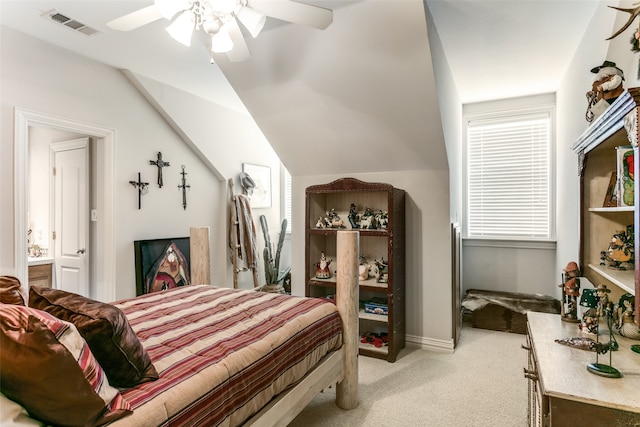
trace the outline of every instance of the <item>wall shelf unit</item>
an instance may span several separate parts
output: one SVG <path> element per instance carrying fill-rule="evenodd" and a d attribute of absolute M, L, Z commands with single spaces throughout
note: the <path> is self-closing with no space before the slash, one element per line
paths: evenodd
<path fill-rule="evenodd" d="M 358 229 L 360 237 L 360 255 L 369 261 L 382 260 L 386 262 L 388 275 L 385 283 L 373 276 L 359 282 L 359 297 L 361 302 L 376 298 L 386 300 L 387 314 L 366 313 L 362 306 L 359 315 L 359 335 L 368 334 L 386 337 L 386 344 L 379 347 L 368 343 L 361 343 L 359 354 L 384 359 L 390 362 L 394 362 L 400 350 L 405 347 L 405 192 L 388 184 L 364 182 L 353 178 L 342 178 L 327 184 L 311 186 L 306 189 L 305 278 L 306 276 L 305 296 L 328 298 L 335 294 L 336 283 L 335 274 L 336 269 L 335 262 L 336 239 L 338 228 L 317 227 L 318 220 L 323 218 L 333 208 L 345 225 L 343 229 L 353 229 L 348 219 L 350 207 L 355 204 L 358 212 L 363 212 L 366 207 L 371 208 L 375 212 L 381 211 L 388 212 L 388 222 L 386 228 L 366 229 Z M 330 278 L 316 278 L 316 267 L 323 253 L 332 262 L 329 266 L 332 273 Z"/>
<path fill-rule="evenodd" d="M 580 179 L 580 247 L 579 263 L 583 274 L 595 285 L 604 284 L 612 291 L 609 299 L 613 302 L 617 302 L 620 295 L 627 292 L 636 295 L 635 302 L 636 323 L 640 326 L 640 241 L 638 230 L 640 226 L 639 194 L 638 133 L 638 112 L 636 107 L 640 102 L 640 88 L 631 88 L 626 91 L 610 105 L 608 109 L 592 123 L 590 127 L 581 135 L 572 147 L 578 156 Z M 632 146 L 634 165 L 634 206 L 603 207 L 605 196 L 613 172 L 617 172 L 618 166 L 616 147 Z M 633 229 L 635 262 L 628 270 L 614 269 L 601 261 L 601 252 L 607 250 L 613 234 L 626 229 L 628 225 Z M 629 133 L 632 137 L 630 142 Z"/>

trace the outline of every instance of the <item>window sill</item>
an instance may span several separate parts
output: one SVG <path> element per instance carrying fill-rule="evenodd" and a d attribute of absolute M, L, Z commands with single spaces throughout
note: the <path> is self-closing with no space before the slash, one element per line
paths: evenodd
<path fill-rule="evenodd" d="M 463 246 L 476 247 L 514 248 L 523 249 L 531 249 L 556 250 L 556 241 L 548 240 L 517 240 L 495 239 L 465 238 L 463 238 Z"/>

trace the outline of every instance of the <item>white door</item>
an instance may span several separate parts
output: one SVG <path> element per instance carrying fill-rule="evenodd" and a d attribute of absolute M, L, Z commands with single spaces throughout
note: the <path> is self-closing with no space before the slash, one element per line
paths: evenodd
<path fill-rule="evenodd" d="M 53 191 L 54 231 L 55 287 L 64 290 L 89 297 L 88 279 L 89 275 L 89 256 L 87 252 L 89 240 L 89 230 L 88 223 L 89 203 L 88 190 L 89 138 L 83 138 L 76 140 L 51 144 L 51 156 L 54 187 Z"/>

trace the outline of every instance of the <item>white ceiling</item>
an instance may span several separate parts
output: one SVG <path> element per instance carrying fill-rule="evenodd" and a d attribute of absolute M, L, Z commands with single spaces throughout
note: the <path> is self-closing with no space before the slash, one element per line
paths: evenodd
<path fill-rule="evenodd" d="M 555 92 L 593 17 L 598 1 L 594 0 L 445 0 L 426 0 L 441 39 L 463 103 L 467 103 L 542 93 Z M 610 0 L 608 4 L 616 4 L 616 0 Z"/>
<path fill-rule="evenodd" d="M 362 172 L 377 170 L 446 168 L 446 162 L 424 15 L 424 3 L 432 15 L 461 99 L 464 103 L 555 91 L 593 15 L 597 2 L 589 0 L 505 0 L 499 1 L 463 0 L 309 0 L 304 2 L 334 9 L 334 22 L 323 31 L 269 18 L 263 31 L 256 40 L 247 40 L 253 58 L 243 63 L 230 63 L 224 58 L 216 58 L 217 64 L 210 64 L 209 52 L 195 41 L 189 49 L 177 43 L 163 30 L 167 23 L 161 20 L 127 33 L 111 30 L 104 24 L 117 17 L 152 4 L 152 0 L 135 1 L 99 0 L 0 0 L 0 23 L 69 50 L 115 67 L 129 70 L 197 95 L 238 111 L 249 111 L 286 166 L 295 174 Z M 98 30 L 99 34 L 87 37 L 41 17 L 53 9 Z M 345 152 L 344 156 L 324 165 L 312 156 L 306 164 L 300 160 L 313 147 L 322 147 L 329 152 Z M 425 134 L 440 142 L 439 147 L 429 149 Z M 363 143 L 377 148 L 363 151 Z M 299 170 L 291 170 L 294 160 Z"/>
<path fill-rule="evenodd" d="M 593 15 L 598 0 L 426 0 L 441 39 L 463 103 L 502 98 L 506 96 L 554 91 Z M 174 86 L 195 93 L 235 109 L 243 107 L 217 66 L 208 64 L 208 54 L 203 47 L 195 45 L 187 49 L 176 43 L 163 30 L 167 22 L 158 21 L 131 32 L 121 33 L 110 29 L 104 24 L 110 20 L 152 4 L 152 0 L 81 0 L 0 0 L 0 23 L 118 68 L 128 69 Z M 42 18 L 45 13 L 54 9 L 102 32 L 92 38 L 81 35 Z M 403 32 L 404 22 L 388 22 L 387 33 Z M 317 0 L 313 4 L 335 8 L 354 1 L 332 2 Z M 283 23 L 270 18 L 264 31 Z M 322 31 L 312 30 L 316 37 L 322 37 Z M 336 18 L 340 20 L 340 11 L 336 11 Z"/>

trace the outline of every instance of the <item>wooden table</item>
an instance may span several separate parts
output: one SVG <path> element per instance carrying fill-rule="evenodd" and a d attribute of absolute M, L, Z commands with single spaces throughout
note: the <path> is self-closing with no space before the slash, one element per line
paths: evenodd
<path fill-rule="evenodd" d="M 619 350 L 612 353 L 612 365 L 621 372 L 623 378 L 606 378 L 587 371 L 587 365 L 596 361 L 596 353 L 567 346 L 554 341 L 558 339 L 582 336 L 577 324 L 562 321 L 559 315 L 534 312 L 527 312 L 528 330 L 528 343 L 530 350 L 529 373 L 525 375 L 531 380 L 530 391 L 537 394 L 530 405 L 530 425 L 539 425 L 576 427 L 599 426 L 640 426 L 640 355 L 630 350 L 630 345 L 640 342 L 615 335 L 619 345 Z M 600 342 L 608 342 L 608 329 L 601 328 Z M 609 353 L 599 356 L 599 363 L 609 364 Z"/>

